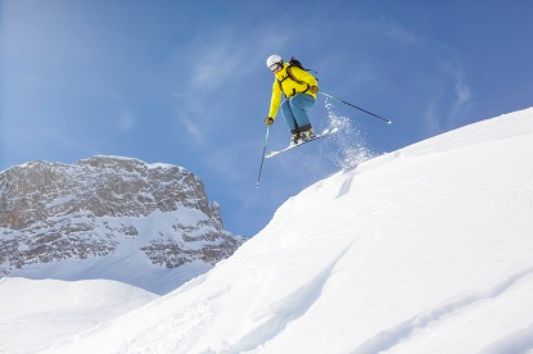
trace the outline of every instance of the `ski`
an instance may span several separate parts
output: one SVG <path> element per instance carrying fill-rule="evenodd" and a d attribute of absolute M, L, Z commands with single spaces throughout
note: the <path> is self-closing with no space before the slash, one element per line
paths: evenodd
<path fill-rule="evenodd" d="M 265 155 L 265 158 L 271 158 L 280 154 L 286 152 L 303 145 L 310 142 L 329 136 L 338 132 L 339 128 L 334 128 L 330 129 L 327 129 L 322 132 L 319 134 L 315 135 L 312 139 L 306 140 L 297 144 L 292 144 L 280 150 L 276 150 L 272 151 Z"/>

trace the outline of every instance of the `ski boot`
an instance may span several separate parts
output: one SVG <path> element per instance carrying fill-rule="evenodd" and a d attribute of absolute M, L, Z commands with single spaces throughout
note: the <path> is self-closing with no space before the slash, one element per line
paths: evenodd
<path fill-rule="evenodd" d="M 306 130 L 299 133 L 300 137 L 301 140 L 304 141 L 313 140 L 311 139 L 315 138 L 315 135 L 312 128 L 310 128 Z"/>
<path fill-rule="evenodd" d="M 297 133 L 292 133 L 290 143 L 289 145 L 296 145 L 300 143 L 300 133 L 296 132 Z"/>

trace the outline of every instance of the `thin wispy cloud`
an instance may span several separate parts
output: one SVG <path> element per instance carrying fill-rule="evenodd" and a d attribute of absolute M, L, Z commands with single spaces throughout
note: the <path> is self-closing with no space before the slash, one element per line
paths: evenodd
<path fill-rule="evenodd" d="M 176 100 L 176 116 L 178 120 L 185 129 L 186 135 L 183 135 L 183 138 L 191 137 L 191 143 L 198 145 L 202 145 L 207 141 L 208 129 L 205 129 L 202 123 L 208 119 L 212 118 L 213 112 L 208 111 L 205 106 L 207 101 L 200 95 L 191 90 L 173 93 Z"/>
<path fill-rule="evenodd" d="M 471 88 L 468 84 L 466 76 L 460 68 L 449 62 L 442 64 L 444 74 L 446 75 L 447 80 L 441 95 L 430 103 L 429 113 L 427 118 L 429 130 L 432 134 L 440 133 L 461 125 L 460 121 L 466 121 L 468 118 L 462 115 L 467 114 L 473 96 Z"/>
<path fill-rule="evenodd" d="M 193 61 L 193 70 L 191 76 L 191 83 L 194 90 L 210 90 L 222 87 L 227 80 L 232 75 L 239 75 L 238 70 L 242 67 L 243 59 L 242 54 L 243 50 L 236 49 L 234 43 L 227 39 L 222 39 L 214 43 L 210 43 L 209 47 L 203 49 L 203 55 Z"/>
<path fill-rule="evenodd" d="M 178 114 L 178 118 L 181 123 L 185 129 L 187 134 L 194 139 L 197 144 L 202 144 L 206 141 L 205 140 L 204 134 L 202 134 L 201 128 L 196 125 L 192 120 L 187 118 L 182 115 Z"/>
<path fill-rule="evenodd" d="M 438 98 L 431 101 L 428 105 L 425 111 L 424 119 L 426 131 L 430 134 L 433 134 L 437 132 L 442 131 L 441 116 L 438 111 L 438 103 L 439 99 Z"/>
<path fill-rule="evenodd" d="M 470 103 L 473 95 L 470 86 L 466 82 L 466 78 L 461 72 L 457 71 L 455 73 L 456 81 L 454 89 L 455 95 L 455 101 L 452 106 L 449 117 L 448 122 L 448 126 L 451 128 L 457 125 L 458 121 L 461 120 L 460 114 L 463 113 Z"/>
<path fill-rule="evenodd" d="M 263 60 L 259 61 L 255 60 L 271 51 L 284 49 L 291 40 L 292 36 L 281 31 L 275 35 L 270 34 L 267 28 L 259 28 L 246 34 L 240 33 L 237 29 L 225 28 L 224 30 L 218 31 L 211 37 L 203 37 L 201 41 L 196 42 L 190 50 L 191 55 L 189 61 L 191 68 L 191 87 L 195 90 L 210 90 L 224 87 L 231 78 L 247 75 L 262 66 Z"/>
<path fill-rule="evenodd" d="M 421 48 L 425 46 L 425 38 L 420 34 L 414 31 L 395 21 L 388 21 L 383 19 L 383 20 L 375 22 L 368 22 L 367 26 L 371 27 L 374 32 L 377 31 L 381 33 L 383 37 L 387 38 L 390 42 L 404 46 L 413 47 L 419 47 Z"/>
<path fill-rule="evenodd" d="M 119 117 L 117 123 L 117 130 L 121 132 L 125 133 L 132 130 L 137 124 L 137 119 L 135 115 L 130 111 L 124 111 Z"/>
<path fill-rule="evenodd" d="M 445 45 L 394 22 L 376 23 L 367 24 L 385 39 L 392 42 L 388 45 L 393 45 L 401 49 L 401 54 L 408 60 L 414 63 L 421 61 L 425 65 L 412 68 L 412 80 L 416 82 L 421 89 L 421 92 L 406 92 L 407 95 L 417 95 L 432 94 L 426 102 L 423 121 L 427 135 L 433 135 L 454 128 L 461 119 L 460 115 L 465 112 L 472 98 L 472 91 L 465 74 L 452 49 Z"/>

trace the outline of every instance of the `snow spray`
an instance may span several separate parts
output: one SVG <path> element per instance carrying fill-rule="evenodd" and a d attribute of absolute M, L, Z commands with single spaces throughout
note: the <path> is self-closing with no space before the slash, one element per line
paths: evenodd
<path fill-rule="evenodd" d="M 333 163 L 336 167 L 344 169 L 350 168 L 378 155 L 370 149 L 364 137 L 361 129 L 355 121 L 347 116 L 338 114 L 334 104 L 326 97 L 324 105 L 327 115 L 326 128 L 333 129 L 338 128 L 339 132 L 327 139 L 329 147 L 328 152 L 324 152 L 325 157 Z"/>

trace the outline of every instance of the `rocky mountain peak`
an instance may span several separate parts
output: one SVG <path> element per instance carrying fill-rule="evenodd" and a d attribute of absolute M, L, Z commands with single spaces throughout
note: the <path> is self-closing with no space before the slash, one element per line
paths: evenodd
<path fill-rule="evenodd" d="M 139 257 L 139 253 L 154 266 L 174 268 L 184 264 L 198 261 L 211 265 L 233 253 L 241 241 L 225 230 L 218 205 L 208 200 L 203 183 L 197 176 L 182 167 L 165 164 L 149 164 L 136 159 L 108 156 L 95 156 L 72 164 L 65 164 L 37 161 L 14 167 L 0 173 L 0 268 L 7 274 L 13 269 L 23 269 L 26 265 L 57 262 L 75 259 L 87 259 L 93 257 L 112 257 L 124 242 L 134 243 L 135 247 L 130 247 L 133 256 Z"/>

